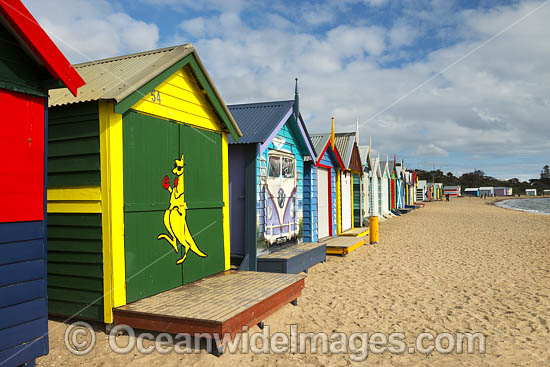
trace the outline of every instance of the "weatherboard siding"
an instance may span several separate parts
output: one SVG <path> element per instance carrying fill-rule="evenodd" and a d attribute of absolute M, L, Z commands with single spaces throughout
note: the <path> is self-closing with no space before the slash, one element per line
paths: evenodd
<path fill-rule="evenodd" d="M 332 235 L 335 236 L 337 235 L 337 209 L 336 200 L 337 196 L 336 187 L 336 181 L 337 173 L 334 167 L 336 163 L 329 158 L 329 152 L 327 147 L 327 152 L 323 156 L 320 162 L 322 165 L 330 167 L 331 179 L 331 189 L 330 187 L 331 194 L 332 216 Z"/>
<path fill-rule="evenodd" d="M 48 241 L 48 313 L 66 316 L 75 315 L 81 318 L 103 321 L 103 279 L 102 220 L 100 146 L 99 107 L 97 101 L 70 105 L 58 106 L 49 108 L 48 148 L 48 221 L 47 225 Z"/>
<path fill-rule="evenodd" d="M 304 198 L 303 203 L 303 242 L 318 242 L 318 227 L 317 184 L 317 171 L 312 162 L 304 163 L 304 183 L 303 194 Z"/>
<path fill-rule="evenodd" d="M 45 97 L 47 95 L 41 85 L 41 80 L 47 79 L 48 74 L 45 68 L 39 68 L 36 63 L 32 60 L 22 48 L 17 41 L 8 31 L 5 27 L 0 24 L 0 48 L 2 51 L 0 58 L 0 88 L 8 89 L 13 91 Z"/>
<path fill-rule="evenodd" d="M 49 213 L 48 219 L 48 313 L 63 315 L 74 315 L 88 319 L 103 320 L 103 282 L 102 223 L 101 214 Z"/>
<path fill-rule="evenodd" d="M 175 73 L 165 81 L 147 94 L 138 102 L 132 108 L 133 110 L 165 119 L 171 120 L 214 131 L 222 131 L 222 123 L 195 78 L 190 66 L 187 65 Z"/>
<path fill-rule="evenodd" d="M 48 215 L 48 311 L 53 314 L 69 316 L 75 314 L 79 317 L 97 320 L 103 320 L 103 265 L 101 219 L 101 214 L 66 214 L 57 213 Z"/>
<path fill-rule="evenodd" d="M 10 357 L 10 365 L 18 365 L 38 356 L 47 354 L 48 350 L 46 294 L 45 289 L 46 279 L 45 266 L 44 221 L 29 221 L 25 222 L 16 222 L 0 223 L 0 361 L 5 361 Z M 18 353 L 32 342 L 35 350 L 27 350 L 23 353 Z"/>
<path fill-rule="evenodd" d="M 278 149 L 272 141 L 262 154 L 257 157 L 256 171 L 257 179 L 256 193 L 257 197 L 257 239 L 264 239 L 265 207 L 266 194 L 262 192 L 262 176 L 267 176 L 267 172 L 268 154 L 270 150 L 283 150 L 292 153 L 296 160 L 296 173 L 298 176 L 296 199 L 297 197 L 296 209 L 299 220 L 302 222 L 304 190 L 303 191 L 304 181 L 304 156 L 305 152 L 301 150 L 298 144 L 299 137 L 289 128 L 290 118 L 279 131 L 274 139 L 285 139 L 284 144 Z M 303 240 L 299 238 L 300 243 Z"/>
<path fill-rule="evenodd" d="M 100 134 L 99 123 L 99 111 L 97 102 L 90 102 L 80 104 L 52 107 L 49 110 L 48 145 L 48 187 L 65 186 L 81 186 L 100 185 L 100 147 L 99 138 Z"/>

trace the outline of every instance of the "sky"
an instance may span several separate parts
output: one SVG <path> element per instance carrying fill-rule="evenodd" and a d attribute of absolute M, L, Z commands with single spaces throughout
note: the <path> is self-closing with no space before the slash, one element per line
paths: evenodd
<path fill-rule="evenodd" d="M 543 165 L 550 163 L 550 1 L 362 0 L 308 1 L 186 0 L 22 0 L 70 62 L 76 63 L 186 43 L 193 44 L 227 104 L 294 99 L 294 77 L 299 78 L 300 110 L 311 133 L 329 132 L 331 117 L 335 117 L 335 131 L 340 132 L 355 131 L 358 118 L 360 145 L 371 145 L 382 155 L 403 159 L 407 168 L 437 169 L 457 175 L 479 169 L 496 178 L 538 178 Z"/>

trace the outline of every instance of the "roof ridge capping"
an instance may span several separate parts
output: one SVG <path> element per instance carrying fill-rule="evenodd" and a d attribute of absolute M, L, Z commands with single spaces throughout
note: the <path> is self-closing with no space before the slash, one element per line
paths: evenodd
<path fill-rule="evenodd" d="M 73 67 L 78 68 L 94 65 L 123 60 L 138 57 L 149 55 L 166 52 L 170 52 L 180 48 L 185 49 L 194 49 L 194 46 L 190 43 L 185 44 L 173 46 L 145 51 L 129 54 L 123 55 L 107 58 L 90 61 L 85 62 L 77 64 L 73 64 Z"/>
<path fill-rule="evenodd" d="M 50 107 L 76 103 L 103 100 L 110 100 L 115 102 L 115 112 L 122 113 L 139 100 L 137 93 L 141 88 L 153 85 L 158 78 L 180 66 L 190 64 L 194 71 L 199 73 L 198 77 L 203 79 L 200 83 L 205 83 L 202 87 L 215 99 L 212 103 L 229 131 L 237 137 L 241 137 L 242 133 L 212 80 L 207 70 L 194 47 L 191 43 L 93 61 L 76 65 L 87 83 L 84 89 L 80 90 L 78 97 L 69 96 L 65 89 L 50 90 Z M 132 58 L 138 60 L 144 58 L 139 61 L 125 62 Z M 189 57 L 193 58 L 185 60 Z"/>
<path fill-rule="evenodd" d="M 294 102 L 293 100 L 280 100 L 278 101 L 271 101 L 259 102 L 243 103 L 231 104 L 227 105 L 229 109 L 230 108 L 257 107 L 261 106 L 274 105 L 272 106 L 278 105 L 291 103 L 295 103 Z"/>

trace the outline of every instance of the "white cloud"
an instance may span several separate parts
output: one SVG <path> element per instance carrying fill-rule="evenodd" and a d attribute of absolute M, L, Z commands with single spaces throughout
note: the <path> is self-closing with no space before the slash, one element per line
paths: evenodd
<path fill-rule="evenodd" d="M 455 153 L 490 158 L 522 154 L 541 157 L 550 153 L 550 144 L 546 127 L 550 110 L 546 96 L 550 78 L 547 64 L 550 59 L 550 30 L 544 23 L 550 16 L 550 7 L 543 9 L 490 43 L 373 120 L 364 123 L 373 115 L 395 101 L 533 8 L 538 3 L 525 3 L 520 6 L 500 7 L 490 11 L 481 10 L 455 14 L 453 22 L 458 24 L 464 40 L 429 53 L 425 59 L 391 68 L 381 67 L 378 62 L 401 51 L 399 47 L 413 45 L 423 29 L 398 22 L 386 32 L 380 27 L 348 24 L 335 26 L 321 36 L 292 31 L 248 28 L 241 19 L 238 33 L 221 28 L 216 38 L 198 40 L 194 43 L 226 99 L 230 103 L 292 98 L 292 86 L 294 75 L 300 78 L 302 112 L 307 118 L 309 129 L 314 132 L 329 131 L 330 115 L 336 117 L 338 131 L 353 131 L 355 118 L 360 117 L 362 144 L 372 135 L 374 146 L 382 147 L 381 152 L 391 154 L 399 152 L 410 157 L 452 157 Z M 448 8 L 438 8 L 438 12 L 449 12 Z M 420 15 L 427 20 L 430 15 L 424 12 Z"/>
<path fill-rule="evenodd" d="M 107 0 L 52 0 L 48 1 L 36 0 L 23 0 L 26 6 L 56 44 L 71 62 L 80 62 L 157 48 L 159 37 L 159 31 L 156 25 L 137 20 L 122 12 L 116 11 Z"/>
<path fill-rule="evenodd" d="M 405 23 L 401 22 L 392 27 L 389 31 L 388 36 L 392 47 L 397 48 L 410 45 L 416 40 L 419 35 L 419 32 L 420 31 Z"/>
<path fill-rule="evenodd" d="M 364 3 L 371 6 L 380 6 L 384 5 L 389 1 L 385 0 L 364 0 Z"/>
<path fill-rule="evenodd" d="M 424 144 L 419 146 L 415 153 L 417 156 L 442 157 L 446 157 L 448 156 L 448 152 L 432 143 L 427 143 L 429 144 Z"/>
<path fill-rule="evenodd" d="M 479 167 L 488 159 L 502 159 L 500 166 L 495 162 L 492 169 L 505 171 L 510 157 L 519 157 L 534 166 L 542 167 L 550 152 L 547 126 L 550 113 L 549 85 L 550 35 L 550 6 L 546 6 L 419 89 L 415 88 L 541 3 L 534 1 L 524 1 L 514 5 L 484 9 L 459 11 L 452 1 L 433 1 L 429 3 L 405 2 L 403 14 L 389 25 L 374 25 L 365 20 L 353 22 L 339 15 L 360 0 L 346 0 L 323 4 L 315 2 L 301 3 L 296 12 L 305 25 L 297 21 L 283 3 L 273 1 L 274 12 L 260 11 L 253 28 L 249 20 L 250 2 L 237 0 L 208 0 L 201 2 L 186 0 L 141 0 L 146 2 L 165 5 L 183 15 L 177 35 L 162 39 L 164 44 L 193 42 L 217 86 L 228 104 L 293 98 L 293 83 L 296 76 L 300 78 L 301 108 L 310 132 L 327 132 L 330 127 L 330 117 L 335 115 L 337 131 L 354 131 L 356 117 L 361 121 L 360 136 L 364 145 L 372 135 L 374 146 L 384 155 L 397 153 L 410 161 L 442 157 L 463 172 Z M 47 29 L 93 57 L 103 57 L 155 47 L 158 43 L 157 27 L 116 11 L 104 0 L 58 0 L 56 8 L 62 9 L 52 15 L 51 6 L 37 0 L 27 0 L 26 4 Z M 436 37 L 445 46 L 422 55 L 428 37 Z M 60 44 L 73 60 L 80 56 Z M 366 6 L 381 6 L 385 2 L 365 1 Z M 184 18 L 187 9 L 193 10 L 193 16 Z M 463 157 L 481 157 L 472 163 Z"/>

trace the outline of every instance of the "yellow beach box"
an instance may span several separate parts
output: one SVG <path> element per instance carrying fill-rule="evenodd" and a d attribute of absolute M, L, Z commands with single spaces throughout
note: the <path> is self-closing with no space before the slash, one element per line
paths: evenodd
<path fill-rule="evenodd" d="M 86 82 L 76 98 L 66 89 L 52 91 L 50 99 L 48 141 L 48 293 L 50 313 L 113 322 L 113 308 L 180 286 L 228 269 L 230 265 L 229 239 L 228 176 L 227 138 L 229 133 L 236 141 L 242 135 L 191 44 L 168 48 L 73 65 Z"/>

